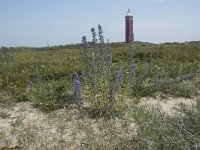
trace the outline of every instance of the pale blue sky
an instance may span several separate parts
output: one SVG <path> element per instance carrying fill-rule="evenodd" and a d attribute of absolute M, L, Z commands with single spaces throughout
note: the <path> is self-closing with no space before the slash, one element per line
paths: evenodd
<path fill-rule="evenodd" d="M 125 26 L 125 16 L 128 8 L 131 8 L 134 18 L 134 26 L 135 40 L 157 43 L 166 42 L 182 42 L 194 40 L 200 40 L 200 0 L 95 0 L 18 0 L 0 0 L 0 45 L 9 46 L 47 46 L 47 42 L 50 45 L 63 45 L 73 43 L 79 43 L 83 35 L 87 36 L 88 40 L 91 40 L 91 35 L 90 30 L 93 26 L 97 28 L 97 24 L 101 24 L 103 28 L 105 39 L 109 39 L 110 42 L 123 41 L 125 40 L 125 34 L 124 30 Z"/>

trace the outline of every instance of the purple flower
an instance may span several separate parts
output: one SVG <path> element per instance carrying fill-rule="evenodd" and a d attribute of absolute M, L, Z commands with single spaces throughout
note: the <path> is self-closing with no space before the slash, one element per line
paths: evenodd
<path fill-rule="evenodd" d="M 82 44 L 83 44 L 87 43 L 86 36 L 83 36 L 82 39 Z"/>
<path fill-rule="evenodd" d="M 92 32 L 93 44 L 95 45 L 97 42 L 96 36 L 96 32 L 94 28 L 92 28 L 91 31 Z"/>
<path fill-rule="evenodd" d="M 81 92 L 81 84 L 80 80 L 76 79 L 74 79 L 73 83 L 74 81 L 74 91 L 77 92 Z"/>
<path fill-rule="evenodd" d="M 86 36 L 83 36 L 82 39 L 81 53 L 82 55 L 83 61 L 85 64 L 88 60 L 88 52 L 87 47 L 88 49 L 87 43 Z"/>
<path fill-rule="evenodd" d="M 99 40 L 100 44 L 104 44 L 103 30 L 102 29 L 101 25 L 99 23 L 98 28 Z"/>
<path fill-rule="evenodd" d="M 90 83 L 93 88 L 95 88 L 97 84 L 96 82 L 97 68 L 96 60 L 93 58 L 91 66 L 92 66 L 91 73 Z"/>
<path fill-rule="evenodd" d="M 107 54 L 105 65 L 105 70 L 108 76 L 110 76 L 112 71 L 112 56 L 110 53 L 108 56 Z"/>
<path fill-rule="evenodd" d="M 124 83 L 123 78 L 124 80 L 123 71 L 121 67 L 120 67 L 119 66 L 116 74 L 116 79 L 119 90 L 123 85 L 123 81 Z"/>
<path fill-rule="evenodd" d="M 135 78 L 135 65 L 134 62 L 131 66 L 130 75 L 129 77 L 130 79 L 131 84 Z"/>
<path fill-rule="evenodd" d="M 135 51 L 134 50 L 133 43 L 130 43 L 129 46 L 129 54 L 130 62 L 133 63 L 134 61 Z"/>
<path fill-rule="evenodd" d="M 97 60 L 97 56 L 98 54 L 97 49 L 97 45 L 96 32 L 94 28 L 91 29 L 92 35 L 92 39 L 93 37 L 92 41 L 93 39 L 92 43 L 94 55 L 95 60 Z"/>
<path fill-rule="evenodd" d="M 106 61 L 106 65 L 109 66 L 112 64 L 112 55 L 110 53 L 108 56 L 107 54 Z"/>
<path fill-rule="evenodd" d="M 103 31 L 101 26 L 99 23 L 98 27 L 99 41 L 99 50 L 101 51 L 99 51 L 101 58 L 103 56 L 104 42 Z"/>
<path fill-rule="evenodd" d="M 111 81 L 109 81 L 109 86 L 108 97 L 110 101 L 110 102 L 114 102 L 114 83 Z"/>
<path fill-rule="evenodd" d="M 83 73 L 85 78 L 88 78 L 90 73 L 91 63 L 90 65 L 90 60 L 88 52 L 88 44 L 85 36 L 83 36 L 82 39 L 82 44 L 81 49 L 82 59 L 84 67 L 84 72 Z"/>
<path fill-rule="evenodd" d="M 76 73 L 73 77 L 73 84 L 74 90 L 73 94 L 77 104 L 80 110 L 83 108 L 83 104 L 82 93 L 82 85 L 80 80 L 77 74 Z"/>
<path fill-rule="evenodd" d="M 156 80 L 155 84 L 159 86 L 165 84 L 171 84 L 181 82 L 184 80 L 189 80 L 193 78 L 197 73 L 198 72 L 194 69 L 191 73 L 184 75 L 180 77 L 178 77 L 174 79 L 160 79 L 160 78 L 157 80 Z"/>
<path fill-rule="evenodd" d="M 108 86 L 109 86 L 108 93 L 109 104 L 108 109 L 109 112 L 113 119 L 114 117 L 115 119 L 115 111 L 114 106 L 115 102 L 114 91 L 114 83 L 111 81 L 109 81 Z"/>
<path fill-rule="evenodd" d="M 73 74 L 73 82 L 74 92 L 81 92 L 81 83 L 79 77 L 77 73 Z"/>

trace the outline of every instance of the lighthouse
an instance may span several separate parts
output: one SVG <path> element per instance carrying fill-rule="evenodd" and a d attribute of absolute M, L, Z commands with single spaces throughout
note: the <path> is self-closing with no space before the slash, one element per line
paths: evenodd
<path fill-rule="evenodd" d="M 125 17 L 125 39 L 126 43 L 130 43 L 129 44 L 133 42 L 134 40 L 133 25 L 133 17 L 130 9 L 128 9 L 127 15 Z"/>

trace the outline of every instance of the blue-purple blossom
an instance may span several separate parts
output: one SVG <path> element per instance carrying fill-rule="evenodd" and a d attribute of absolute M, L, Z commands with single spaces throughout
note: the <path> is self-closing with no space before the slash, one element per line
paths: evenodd
<path fill-rule="evenodd" d="M 111 55 L 107 55 L 106 60 L 106 73 L 109 75 L 111 75 L 112 63 L 112 55 L 110 54 Z"/>
<path fill-rule="evenodd" d="M 76 73 L 77 74 L 73 74 L 73 82 L 74 92 L 81 92 L 81 84 L 78 74 Z"/>
<path fill-rule="evenodd" d="M 84 105 L 83 107 L 84 102 L 83 104 L 82 91 L 82 85 L 80 80 L 77 74 L 76 73 L 73 77 L 73 82 L 74 92 L 73 94 L 77 104 L 78 108 L 80 112 L 80 116 L 83 117 L 84 115 L 84 111 L 83 109 Z"/>
<path fill-rule="evenodd" d="M 133 43 L 130 43 L 129 46 L 129 53 L 130 57 L 129 55 L 130 61 L 132 64 L 134 61 L 134 57 L 135 53 L 133 45 Z"/>
<path fill-rule="evenodd" d="M 109 81 L 108 85 L 109 87 L 108 92 L 109 106 L 108 108 L 110 113 L 113 118 L 115 118 L 115 113 L 114 106 L 115 102 L 114 91 L 114 83 L 111 81 Z"/>
<path fill-rule="evenodd" d="M 133 82 L 135 78 L 135 65 L 134 62 L 131 66 L 130 74 L 129 79 L 130 77 L 130 82 Z"/>
<path fill-rule="evenodd" d="M 99 40 L 100 44 L 104 44 L 103 30 L 102 29 L 101 25 L 99 23 L 98 28 Z"/>
<path fill-rule="evenodd" d="M 73 84 L 74 82 L 74 91 L 78 93 L 81 92 L 81 83 L 79 79 L 74 79 Z"/>
<path fill-rule="evenodd" d="M 198 72 L 194 69 L 192 72 L 183 76 L 175 78 L 176 79 L 162 79 L 164 80 L 160 79 L 156 80 L 155 84 L 157 85 L 170 84 L 181 82 L 184 80 L 189 80 L 194 77 L 197 73 Z"/>
<path fill-rule="evenodd" d="M 123 85 L 124 81 L 123 82 L 124 77 L 122 68 L 120 67 L 119 66 L 116 74 L 116 79 L 119 90 Z"/>
<path fill-rule="evenodd" d="M 97 42 L 96 36 L 96 32 L 94 28 L 92 28 L 91 31 L 92 32 L 93 44 L 95 45 Z"/>
<path fill-rule="evenodd" d="M 90 60 L 88 52 L 88 44 L 85 36 L 83 36 L 82 39 L 82 45 L 81 49 L 82 59 L 84 66 L 84 70 L 83 72 L 84 78 L 88 79 L 87 78 L 89 77 L 90 73 L 91 63 L 90 65 Z"/>
<path fill-rule="evenodd" d="M 99 51 L 101 58 L 103 56 L 104 42 L 103 31 L 101 25 L 98 25 L 98 29 L 99 39 L 99 45 L 100 51 Z"/>
<path fill-rule="evenodd" d="M 93 87 L 97 86 L 96 85 L 96 79 L 97 69 L 97 65 L 95 59 L 93 59 L 92 62 L 92 72 L 93 76 L 92 74 L 93 79 L 92 83 L 91 81 Z"/>
<path fill-rule="evenodd" d="M 108 84 L 109 86 L 108 97 L 111 102 L 115 101 L 114 100 L 114 83 L 111 81 L 110 80 Z"/>
<path fill-rule="evenodd" d="M 88 48 L 86 37 L 87 36 L 83 36 L 82 39 L 82 43 L 81 52 L 84 64 L 85 63 L 87 63 L 88 59 L 88 52 L 87 48 Z"/>
<path fill-rule="evenodd" d="M 97 55 L 96 58 L 98 62 L 100 68 L 101 66 L 102 68 L 102 60 L 103 60 L 100 47 L 98 46 L 96 47 L 97 51 Z"/>
<path fill-rule="evenodd" d="M 102 28 L 99 24 L 98 26 L 98 30 L 99 42 L 98 44 L 96 36 L 97 35 L 95 29 L 93 28 L 91 29 L 93 41 L 92 40 L 93 49 L 94 59 L 95 59 L 98 70 L 98 72 L 101 72 L 101 70 L 103 67 L 103 62 L 104 58 L 103 57 L 103 53 L 104 41 Z"/>
<path fill-rule="evenodd" d="M 97 57 L 98 53 L 97 49 L 97 45 L 96 32 L 94 28 L 91 29 L 92 35 L 92 42 L 93 50 L 95 61 L 97 61 Z"/>

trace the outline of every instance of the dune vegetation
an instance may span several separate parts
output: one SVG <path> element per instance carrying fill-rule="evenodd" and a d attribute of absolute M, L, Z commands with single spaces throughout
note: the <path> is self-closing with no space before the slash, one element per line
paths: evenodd
<path fill-rule="evenodd" d="M 74 44 L 61 46 L 34 48 L 30 47 L 2 47 L 0 50 L 0 150 L 6 150 L 10 148 L 23 149 L 119 149 L 153 149 L 200 149 L 200 77 L 199 73 L 200 63 L 200 42 L 171 43 L 155 44 L 136 41 L 130 44 L 122 43 L 124 42 L 114 43 L 105 42 L 103 34 L 102 28 L 99 24 L 97 30 L 91 29 L 92 37 L 92 41 L 87 41 L 87 38 L 83 35 L 81 44 Z"/>

